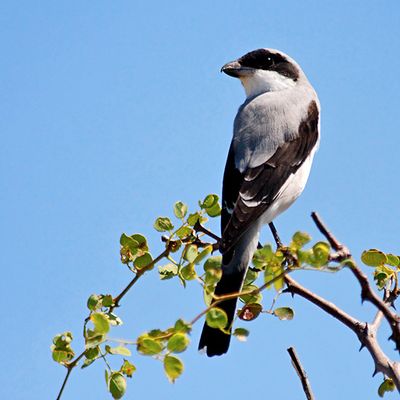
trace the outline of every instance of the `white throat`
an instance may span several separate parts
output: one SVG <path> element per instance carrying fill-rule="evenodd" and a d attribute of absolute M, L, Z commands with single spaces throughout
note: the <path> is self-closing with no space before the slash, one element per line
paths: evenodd
<path fill-rule="evenodd" d="M 250 75 L 240 77 L 241 82 L 244 87 L 247 97 L 252 97 L 266 92 L 279 91 L 287 89 L 292 87 L 296 85 L 296 82 L 291 79 L 286 77 L 275 71 L 263 70 L 257 70 Z"/>

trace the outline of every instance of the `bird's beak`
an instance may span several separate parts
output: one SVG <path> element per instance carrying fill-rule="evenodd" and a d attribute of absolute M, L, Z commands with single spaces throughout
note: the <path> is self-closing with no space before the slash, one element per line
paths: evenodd
<path fill-rule="evenodd" d="M 221 68 L 221 72 L 223 72 L 230 76 L 238 78 L 242 78 L 242 77 L 250 75 L 253 71 L 253 69 L 252 68 L 244 67 L 237 61 L 233 61 L 226 64 Z"/>

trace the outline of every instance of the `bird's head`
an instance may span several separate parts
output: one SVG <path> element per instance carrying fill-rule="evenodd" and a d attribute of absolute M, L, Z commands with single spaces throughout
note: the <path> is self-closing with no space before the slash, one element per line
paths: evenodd
<path fill-rule="evenodd" d="M 236 60 L 228 63 L 223 66 L 221 71 L 232 77 L 239 78 L 245 89 L 247 97 L 251 97 L 266 92 L 270 92 L 284 90 L 295 86 L 301 77 L 302 73 L 301 69 L 295 61 L 282 52 L 272 49 L 258 49 L 248 53 Z"/>

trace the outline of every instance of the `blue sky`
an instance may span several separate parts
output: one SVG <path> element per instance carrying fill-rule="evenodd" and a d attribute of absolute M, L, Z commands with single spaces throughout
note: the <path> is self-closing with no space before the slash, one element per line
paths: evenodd
<path fill-rule="evenodd" d="M 222 174 L 236 110 L 245 97 L 239 82 L 219 73 L 220 66 L 256 48 L 269 47 L 284 50 L 299 62 L 320 96 L 322 140 L 306 190 L 296 204 L 275 222 L 285 241 L 299 228 L 319 238 L 308 214 L 317 209 L 331 228 L 358 256 L 364 248 L 376 247 L 389 252 L 399 252 L 398 232 L 400 217 L 398 202 L 400 191 L 398 172 L 400 64 L 400 3 L 393 1 L 301 1 L 138 2 L 101 0 L 94 2 L 61 1 L 55 2 L 3 1 L 0 7 L 1 84 L 0 97 L 2 144 L 0 148 L 0 210 L 3 278 L 0 285 L 3 300 L 1 397 L 17 399 L 55 398 L 65 371 L 51 360 L 49 348 L 53 335 L 71 329 L 76 335 L 76 352 L 82 344 L 80 334 L 87 296 L 96 292 L 117 293 L 131 277 L 119 262 L 119 237 L 122 232 L 148 234 L 154 255 L 162 250 L 152 226 L 155 216 L 169 214 L 176 199 L 185 201 L 192 207 L 207 193 L 220 191 Z M 304 398 L 285 350 L 295 345 L 309 375 L 317 398 L 378 398 L 376 391 L 382 377 L 371 378 L 374 366 L 366 351 L 359 353 L 356 338 L 334 320 L 302 300 L 282 297 L 279 305 L 292 305 L 296 311 L 295 319 L 287 323 L 264 317 L 247 326 L 252 332 L 246 345 L 233 340 L 229 355 L 214 360 L 199 356 L 196 350 L 202 324 L 194 326 L 191 348 L 183 355 L 186 371 L 174 386 L 168 383 L 158 362 L 134 354 L 138 370 L 128 387 L 127 398 L 202 399 L 208 396 L 236 399 L 251 395 L 274 399 Z M 118 330 L 120 337 L 133 338 L 149 328 L 170 326 L 179 316 L 190 320 L 203 306 L 201 291 L 195 284 L 184 290 L 175 282 L 160 282 L 155 272 L 145 277 L 124 301 L 119 313 L 126 324 Z M 373 319 L 371 306 L 360 306 L 359 289 L 347 271 L 332 275 L 304 272 L 296 274 L 297 279 L 360 318 Z M 63 399 L 107 399 L 101 362 L 83 371 L 74 371 Z M 382 331 L 382 340 L 390 356 L 397 357 L 386 343 L 387 332 Z M 262 240 L 272 240 L 266 230 Z"/>

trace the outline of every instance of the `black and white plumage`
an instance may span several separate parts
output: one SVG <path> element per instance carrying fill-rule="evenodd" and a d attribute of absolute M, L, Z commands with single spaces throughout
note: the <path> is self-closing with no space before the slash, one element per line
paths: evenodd
<path fill-rule="evenodd" d="M 231 76 L 239 78 L 245 89 L 247 97 L 239 109 L 234 122 L 234 132 L 225 169 L 223 181 L 221 228 L 222 235 L 220 250 L 223 256 L 223 275 L 215 290 L 216 296 L 240 291 L 248 266 L 257 247 L 261 227 L 271 222 L 294 202 L 303 190 L 308 178 L 314 154 L 319 144 L 319 103 L 316 93 L 298 64 L 284 53 L 271 49 L 259 49 L 246 54 L 237 60 L 223 66 L 222 71 Z M 198 348 L 205 349 L 208 356 L 220 355 L 227 352 L 231 336 L 205 323 Z M 218 306 L 227 313 L 229 322 L 226 329 L 230 329 L 235 313 L 236 299 L 222 302 Z"/>

